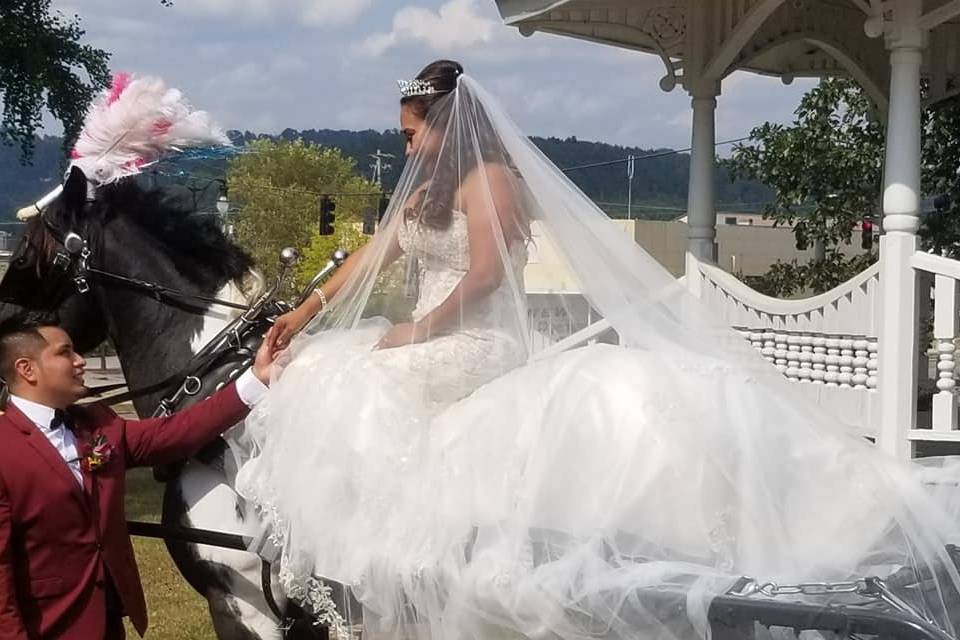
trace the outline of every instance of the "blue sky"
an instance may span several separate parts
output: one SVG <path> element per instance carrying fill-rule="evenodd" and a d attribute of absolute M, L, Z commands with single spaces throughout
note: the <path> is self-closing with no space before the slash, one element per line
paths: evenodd
<path fill-rule="evenodd" d="M 502 25 L 493 0 L 176 0 L 172 9 L 160 6 L 159 0 L 54 0 L 54 7 L 69 15 L 80 14 L 88 42 L 112 52 L 112 70 L 156 74 L 185 91 L 196 106 L 210 111 L 224 127 L 271 133 L 287 128 L 383 129 L 397 126 L 397 79 L 412 77 L 426 63 L 441 56 L 460 60 L 471 74 L 501 98 L 513 116 L 528 134 L 567 136 L 633 146 L 679 148 L 689 146 L 690 99 L 680 88 L 668 94 L 657 88 L 663 69 L 658 57 L 542 34 L 527 38 Z M 725 81 L 718 112 L 718 139 L 739 137 L 763 121 L 788 121 L 804 90 L 812 85 L 807 79 L 786 87 L 776 80 L 738 72 Z"/>

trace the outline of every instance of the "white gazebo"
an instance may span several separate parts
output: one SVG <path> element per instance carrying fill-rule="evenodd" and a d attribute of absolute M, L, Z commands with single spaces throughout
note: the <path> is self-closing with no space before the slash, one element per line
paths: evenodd
<path fill-rule="evenodd" d="M 688 210 L 689 245 L 685 280 L 691 291 L 715 307 L 788 377 L 808 386 L 809 394 L 873 437 L 888 453 L 905 458 L 915 454 L 917 442 L 960 442 L 954 354 L 958 327 L 958 286 L 960 263 L 919 251 L 921 79 L 928 81 L 927 101 L 936 102 L 960 93 L 960 0 L 496 0 L 504 21 L 526 36 L 546 32 L 659 55 L 666 69 L 659 88 L 669 92 L 681 86 L 692 98 L 692 150 Z M 882 236 L 879 263 L 835 290 L 808 300 L 784 301 L 761 296 L 716 267 L 715 156 L 715 111 L 724 78 L 738 69 L 781 77 L 785 84 L 800 76 L 846 75 L 853 78 L 870 94 L 887 124 Z M 927 386 L 934 392 L 929 407 L 918 412 L 918 395 L 928 371 L 920 348 L 920 313 L 934 305 L 934 355 L 937 371 Z"/>

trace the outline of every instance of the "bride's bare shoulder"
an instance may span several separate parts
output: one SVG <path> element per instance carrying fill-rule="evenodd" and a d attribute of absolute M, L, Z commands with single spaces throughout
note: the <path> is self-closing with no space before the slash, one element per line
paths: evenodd
<path fill-rule="evenodd" d="M 480 163 L 470 171 L 464 179 L 461 188 L 461 194 L 468 197 L 482 190 L 488 190 L 495 195 L 500 191 L 509 188 L 513 177 L 513 172 L 503 163 L 486 161 Z"/>

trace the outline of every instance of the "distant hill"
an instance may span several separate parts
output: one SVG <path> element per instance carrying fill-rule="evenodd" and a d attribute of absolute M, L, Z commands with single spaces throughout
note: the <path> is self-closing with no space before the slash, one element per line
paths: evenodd
<path fill-rule="evenodd" d="M 688 153 L 670 153 L 670 149 L 645 149 L 578 140 L 572 137 L 566 139 L 532 137 L 533 142 L 561 169 L 620 160 L 632 154 L 637 157 L 632 190 L 633 215 L 637 217 L 662 217 L 681 213 L 686 204 L 690 159 Z M 0 146 L 0 221 L 11 220 L 17 209 L 47 192 L 62 175 L 63 153 L 59 137 L 45 137 L 38 140 L 32 165 L 20 166 L 16 148 Z M 403 166 L 403 139 L 397 130 L 375 131 L 321 130 L 310 129 L 301 131 L 286 129 L 277 137 L 285 139 L 301 138 L 309 142 L 339 148 L 356 162 L 360 172 L 370 176 L 370 155 L 379 150 L 396 156 L 383 178 L 385 187 L 389 189 L 395 185 Z M 569 177 L 589 196 L 596 201 L 613 217 L 624 217 L 626 213 L 627 189 L 626 164 L 619 163 L 567 172 Z M 756 209 L 755 203 L 769 200 L 772 194 L 768 188 L 757 183 L 732 180 L 721 166 L 718 170 L 717 199 L 725 210 Z M 229 134 L 236 145 L 240 145 L 263 134 L 233 131 Z M 223 170 L 221 161 L 205 161 L 202 171 L 203 175 L 214 175 Z M 197 173 L 196 168 L 183 166 L 184 172 Z"/>

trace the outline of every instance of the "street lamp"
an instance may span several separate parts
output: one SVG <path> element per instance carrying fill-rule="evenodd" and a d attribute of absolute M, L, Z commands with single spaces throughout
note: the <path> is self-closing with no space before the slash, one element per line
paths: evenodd
<path fill-rule="evenodd" d="M 233 237 L 233 225 L 228 223 L 228 215 L 230 211 L 230 203 L 227 196 L 227 187 L 226 182 L 222 180 L 218 180 L 221 184 L 218 198 L 216 202 L 216 210 L 220 217 L 222 226 L 227 235 Z"/>

